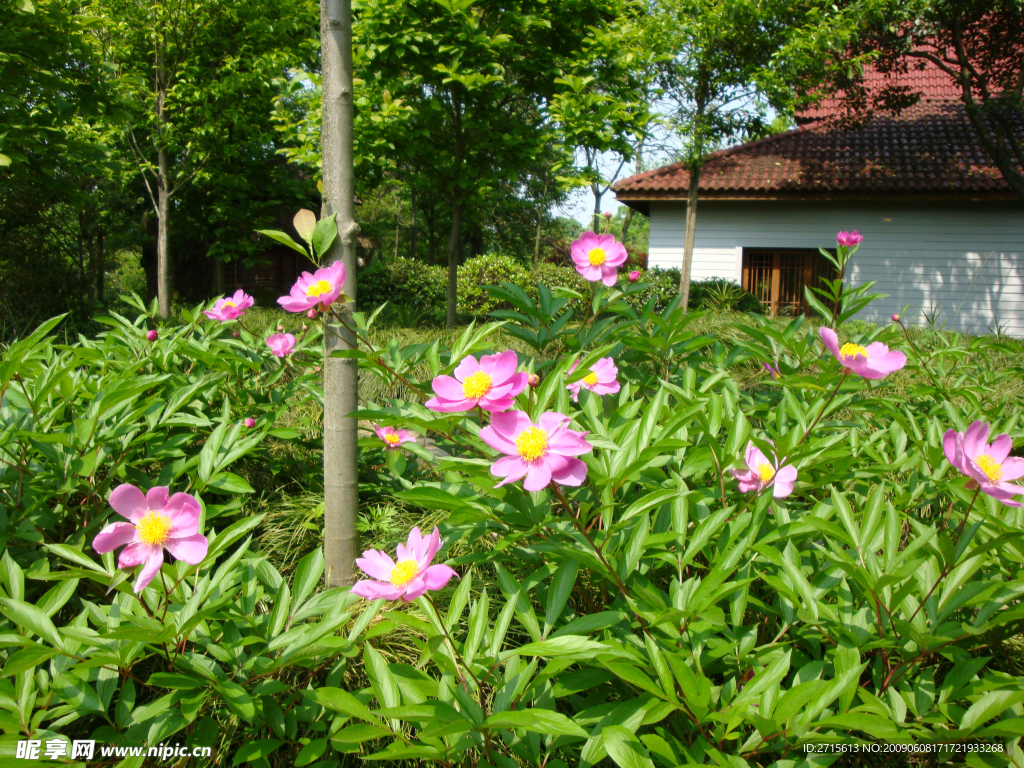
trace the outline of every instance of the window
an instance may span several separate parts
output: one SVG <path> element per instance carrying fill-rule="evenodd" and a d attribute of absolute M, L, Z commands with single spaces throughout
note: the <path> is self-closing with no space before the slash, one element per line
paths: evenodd
<path fill-rule="evenodd" d="M 743 248 L 742 287 L 756 296 L 771 315 L 794 316 L 808 313 L 809 309 L 805 298 L 804 286 L 820 287 L 820 278 L 832 279 L 835 275 L 835 267 L 817 251 L 808 249 L 777 249 Z"/>

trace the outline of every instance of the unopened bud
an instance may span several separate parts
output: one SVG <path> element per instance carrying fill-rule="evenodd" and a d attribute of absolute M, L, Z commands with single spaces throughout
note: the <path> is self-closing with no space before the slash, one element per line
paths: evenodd
<path fill-rule="evenodd" d="M 528 383 L 530 387 L 536 387 L 540 384 L 540 379 L 539 375 L 535 373 L 531 373 L 528 378 Z"/>
<path fill-rule="evenodd" d="M 247 428 L 251 428 L 255 426 L 255 421 L 253 418 L 249 417 L 244 420 L 244 424 Z"/>
<path fill-rule="evenodd" d="M 322 370 L 321 366 L 316 366 L 314 370 L 316 371 L 314 372 L 319 372 Z"/>
<path fill-rule="evenodd" d="M 316 318 L 318 314 L 316 309 L 309 309 L 307 313 L 307 318 L 311 319 L 315 319 Z"/>
<path fill-rule="evenodd" d="M 280 332 L 284 331 L 284 329 L 283 325 L 279 324 L 278 324 L 276 328 L 277 331 Z"/>
<path fill-rule="evenodd" d="M 306 332 L 308 329 L 307 325 L 305 324 L 304 323 L 301 327 L 302 332 Z"/>
<path fill-rule="evenodd" d="M 612 215 L 613 214 L 609 211 L 607 211 L 603 214 L 606 219 L 610 219 Z"/>
<path fill-rule="evenodd" d="M 900 318 L 900 314 L 893 314 L 892 317 L 892 321 L 895 322 L 899 322 Z"/>
<path fill-rule="evenodd" d="M 150 342 L 155 342 L 158 338 L 158 330 L 149 330 L 146 334 L 146 339 Z"/>
<path fill-rule="evenodd" d="M 238 338 L 240 336 L 240 332 L 236 330 L 232 334 L 234 338 Z"/>
<path fill-rule="evenodd" d="M 629 282 L 634 283 L 639 279 L 640 275 L 639 271 L 635 270 L 629 273 L 628 278 Z"/>

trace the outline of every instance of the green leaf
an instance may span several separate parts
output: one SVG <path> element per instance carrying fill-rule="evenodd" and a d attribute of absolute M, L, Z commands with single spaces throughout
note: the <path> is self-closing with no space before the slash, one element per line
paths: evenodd
<path fill-rule="evenodd" d="M 293 225 L 296 231 L 303 240 L 307 243 L 311 243 L 314 231 L 317 224 L 317 216 L 313 211 L 306 209 L 302 209 L 297 212 L 293 218 Z"/>
<path fill-rule="evenodd" d="M 263 739 L 244 744 L 235 753 L 232 764 L 233 766 L 263 758 L 272 753 L 281 746 L 284 742 L 277 739 Z"/>
<path fill-rule="evenodd" d="M 547 636 L 557 620 L 572 591 L 576 581 L 579 564 L 574 560 L 570 558 L 564 561 L 558 566 L 552 579 L 548 594 L 544 620 L 543 636 Z"/>
<path fill-rule="evenodd" d="M 589 734 L 569 718 L 560 713 L 541 709 L 532 708 L 530 709 L 496 713 L 488 717 L 484 724 L 484 728 L 495 728 L 520 729 L 540 734 L 556 736 L 569 736 L 587 739 Z"/>
<path fill-rule="evenodd" d="M 330 216 L 322 219 L 317 223 L 312 236 L 312 245 L 318 257 L 322 257 L 326 254 L 337 237 L 338 231 L 335 219 L 335 213 Z"/>
<path fill-rule="evenodd" d="M 965 713 L 960 722 L 960 728 L 964 730 L 972 730 L 1003 712 L 1024 701 L 1024 691 L 1003 689 L 984 693 Z"/>
<path fill-rule="evenodd" d="M 45 613 L 35 606 L 22 601 L 9 598 L 0 598 L 0 611 L 12 621 L 17 624 L 27 628 L 47 641 L 60 650 L 64 650 L 64 645 L 59 633 L 51 620 Z"/>
<path fill-rule="evenodd" d="M 260 234 L 264 235 L 275 241 L 287 246 L 300 253 L 308 258 L 309 255 L 305 249 L 297 243 L 285 232 L 274 230 L 255 230 Z"/>
<path fill-rule="evenodd" d="M 621 768 L 654 768 L 654 764 L 644 746 L 634 734 L 624 727 L 617 725 L 606 725 L 602 730 L 602 734 L 604 746 L 609 756 Z"/>
<path fill-rule="evenodd" d="M 227 493 L 236 494 L 247 494 L 255 492 L 251 485 L 243 478 L 231 472 L 220 472 L 212 477 L 207 484 L 207 487 Z"/>

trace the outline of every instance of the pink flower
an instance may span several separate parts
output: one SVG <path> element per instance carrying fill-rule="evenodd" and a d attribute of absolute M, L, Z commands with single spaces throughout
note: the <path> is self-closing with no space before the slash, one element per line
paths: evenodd
<path fill-rule="evenodd" d="M 784 498 L 792 493 L 793 485 L 797 478 L 797 469 L 790 465 L 779 467 L 777 455 L 770 461 L 752 442 L 748 442 L 745 454 L 746 470 L 730 469 L 729 471 L 738 481 L 738 485 L 740 492 L 760 491 L 767 486 L 772 486 L 772 493 L 774 498 Z"/>
<path fill-rule="evenodd" d="M 906 364 L 906 355 L 898 351 L 890 351 L 887 345 L 877 342 L 872 343 L 865 347 L 849 342 L 839 347 L 836 332 L 823 326 L 818 333 L 827 348 L 844 367 L 846 373 L 853 373 L 868 379 L 881 379 L 890 373 L 900 369 Z"/>
<path fill-rule="evenodd" d="M 370 600 L 378 599 L 411 601 L 422 595 L 428 590 L 438 590 L 443 588 L 453 576 L 459 577 L 451 567 L 444 565 L 429 565 L 441 547 L 439 531 L 435 525 L 432 535 L 427 539 L 423 538 L 418 527 L 412 529 L 405 545 L 399 544 L 397 548 L 397 564 L 386 553 L 375 550 L 366 550 L 361 558 L 356 558 L 356 565 L 372 578 L 358 581 L 351 589 L 352 593 Z"/>
<path fill-rule="evenodd" d="M 590 372 L 582 379 L 567 385 L 567 389 L 572 393 L 573 401 L 578 401 L 579 389 L 583 387 L 600 395 L 619 393 L 620 385 L 616 378 L 617 374 L 617 369 L 612 358 L 608 357 L 599 360 L 590 368 Z M 574 363 L 567 375 L 573 373 L 579 363 Z"/>
<path fill-rule="evenodd" d="M 573 457 L 589 452 L 593 448 L 584 438 L 588 433 L 568 429 L 569 417 L 553 411 L 542 414 L 537 424 L 533 424 L 527 414 L 520 410 L 492 414 L 490 425 L 480 430 L 480 437 L 489 446 L 506 455 L 495 462 L 491 468 L 491 475 L 504 478 L 498 486 L 524 478 L 524 488 L 528 491 L 540 491 L 552 481 L 562 485 L 580 486 L 586 476 L 587 468 L 584 462 Z"/>
<path fill-rule="evenodd" d="M 571 244 L 571 256 L 578 272 L 587 280 L 591 282 L 601 281 L 607 286 L 614 286 L 617 280 L 617 267 L 625 263 L 627 256 L 626 248 L 610 234 L 598 235 L 591 231 L 587 231 Z"/>
<path fill-rule="evenodd" d="M 278 333 L 272 335 L 265 340 L 270 349 L 272 354 L 279 357 L 284 358 L 293 351 L 296 344 L 296 339 L 294 335 L 289 333 L 285 334 Z"/>
<path fill-rule="evenodd" d="M 530 373 L 528 377 L 528 385 L 532 388 L 539 386 L 540 382 L 540 378 L 538 374 L 534 373 Z"/>
<path fill-rule="evenodd" d="M 314 319 L 316 318 L 318 314 L 316 309 L 309 309 L 307 313 L 307 318 L 310 319 Z"/>
<path fill-rule="evenodd" d="M 838 244 L 849 247 L 854 246 L 862 242 L 863 238 L 858 232 L 857 230 L 850 232 L 840 231 L 836 237 Z"/>
<path fill-rule="evenodd" d="M 289 312 L 306 312 L 308 317 L 308 310 L 317 309 L 323 311 L 340 297 L 346 278 L 346 269 L 340 261 L 336 261 L 330 267 L 319 269 L 312 275 L 304 271 L 292 288 L 289 296 L 278 298 L 278 303 Z"/>
<path fill-rule="evenodd" d="M 949 463 L 969 478 L 967 488 L 977 488 L 1008 506 L 1019 507 L 1024 505 L 1011 498 L 1016 495 L 1024 494 L 1024 487 L 1010 482 L 1024 476 L 1024 459 L 1009 456 L 1013 440 L 1006 434 L 1000 434 L 991 444 L 987 443 L 990 427 L 989 423 L 976 420 L 970 425 L 965 433 L 948 430 L 943 437 L 943 447 L 945 455 Z"/>
<path fill-rule="evenodd" d="M 163 550 L 167 549 L 176 559 L 192 564 L 198 564 L 205 558 L 208 548 L 207 537 L 198 534 L 200 507 L 195 498 L 185 493 L 179 493 L 169 496 L 168 487 L 153 487 L 144 495 L 136 486 L 123 484 L 113 490 L 109 500 L 110 506 L 130 522 L 114 522 L 104 528 L 93 540 L 93 549 L 102 554 L 125 545 L 118 559 L 118 568 L 127 569 L 142 564 L 134 589 L 136 593 L 141 592 L 159 571 L 164 561 Z"/>
<path fill-rule="evenodd" d="M 765 371 L 771 375 L 773 379 L 777 379 L 781 377 L 780 371 L 769 363 L 762 363 L 763 367 Z"/>
<path fill-rule="evenodd" d="M 218 300 L 212 310 L 207 310 L 202 313 L 210 319 L 222 321 L 226 321 L 235 319 L 241 316 L 249 307 L 253 306 L 254 301 L 253 297 L 246 294 L 241 290 L 237 290 L 231 298 L 222 298 Z"/>
<path fill-rule="evenodd" d="M 249 417 L 244 420 L 244 426 L 248 428 L 251 428 L 255 426 L 255 421 L 253 418 Z"/>
<path fill-rule="evenodd" d="M 158 330 L 149 330 L 146 334 L 146 339 L 150 342 L 155 342 L 158 338 Z"/>
<path fill-rule="evenodd" d="M 640 272 L 636 270 L 629 272 L 628 278 L 629 282 L 634 283 L 638 281 L 640 276 Z"/>
<path fill-rule="evenodd" d="M 415 438 L 411 435 L 409 431 L 404 429 L 397 430 L 392 426 L 381 427 L 378 425 L 374 425 L 374 430 L 378 437 L 385 443 L 385 447 L 389 450 L 397 449 L 402 444 L 408 442 L 414 442 Z"/>
<path fill-rule="evenodd" d="M 425 403 L 426 407 L 444 413 L 468 411 L 478 406 L 482 409 L 491 412 L 504 411 L 512 405 L 514 397 L 523 391 L 528 383 L 528 374 L 515 371 L 518 361 L 515 351 L 506 351 L 497 355 L 483 356 L 479 362 L 472 356 L 465 357 L 453 371 L 454 377 L 443 375 L 434 378 L 432 384 L 436 396 Z"/>

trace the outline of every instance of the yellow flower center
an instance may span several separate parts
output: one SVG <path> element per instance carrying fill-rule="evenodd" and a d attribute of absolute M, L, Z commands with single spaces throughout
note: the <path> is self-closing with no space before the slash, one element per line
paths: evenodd
<path fill-rule="evenodd" d="M 400 438 L 398 434 L 393 433 L 384 435 L 384 441 L 391 445 L 395 445 L 400 443 Z"/>
<path fill-rule="evenodd" d="M 142 542 L 148 545 L 162 545 L 166 542 L 172 523 L 169 517 L 158 512 L 150 510 L 136 525 L 137 531 Z"/>
<path fill-rule="evenodd" d="M 978 466 L 993 483 L 1002 481 L 1003 471 L 1001 463 L 996 461 L 989 454 L 980 454 L 975 457 L 975 462 Z"/>
<path fill-rule="evenodd" d="M 391 571 L 390 579 L 390 583 L 396 586 L 403 586 L 409 582 L 417 576 L 419 571 L 419 566 L 417 561 L 412 559 L 405 559 L 398 562 Z"/>
<path fill-rule="evenodd" d="M 525 460 L 531 462 L 541 458 L 546 454 L 548 446 L 548 435 L 546 431 L 537 427 L 529 427 L 521 432 L 517 437 L 515 442 L 516 448 L 520 456 Z"/>
<path fill-rule="evenodd" d="M 229 300 L 225 300 L 222 304 L 222 308 L 232 307 L 233 308 L 237 306 L 234 302 Z"/>
<path fill-rule="evenodd" d="M 591 266 L 600 266 L 604 264 L 607 258 L 605 250 L 599 247 L 593 249 L 588 252 L 588 260 Z"/>
<path fill-rule="evenodd" d="M 758 463 L 758 471 L 761 482 L 766 483 L 770 482 L 773 478 L 775 474 L 775 468 L 771 465 L 767 463 Z"/>
<path fill-rule="evenodd" d="M 592 372 L 585 376 L 582 381 L 588 386 L 595 386 L 598 382 L 598 377 L 596 373 Z"/>
<path fill-rule="evenodd" d="M 490 376 L 482 371 L 477 371 L 466 378 L 463 382 L 463 395 L 468 399 L 478 399 L 482 397 L 489 391 L 492 386 L 492 380 Z"/>
<path fill-rule="evenodd" d="M 309 286 L 306 293 L 307 297 L 318 297 L 331 292 L 332 288 L 331 284 L 325 280 L 320 280 Z"/>
<path fill-rule="evenodd" d="M 840 355 L 843 357 L 853 357 L 857 355 L 862 355 L 866 358 L 868 356 L 866 348 L 862 346 L 852 343 L 845 343 L 840 350 Z"/>

